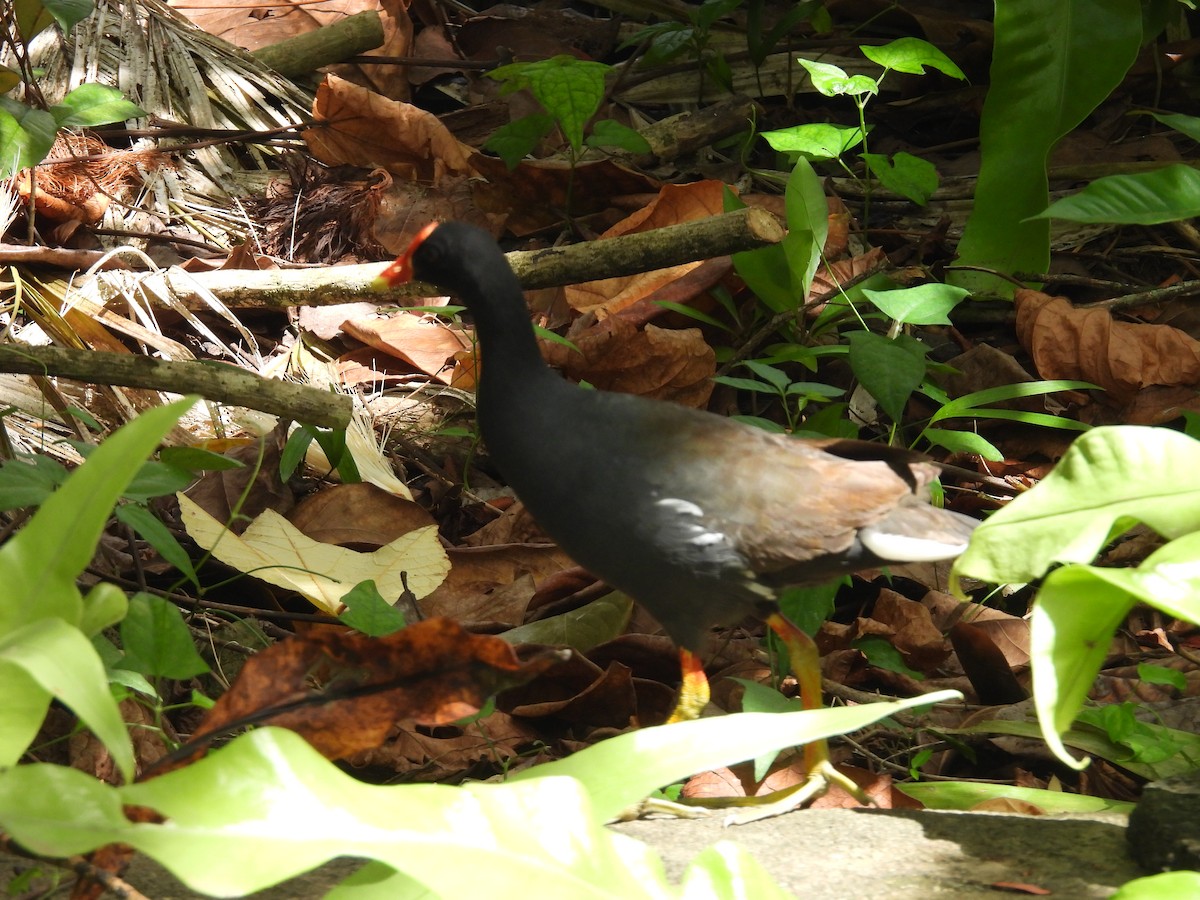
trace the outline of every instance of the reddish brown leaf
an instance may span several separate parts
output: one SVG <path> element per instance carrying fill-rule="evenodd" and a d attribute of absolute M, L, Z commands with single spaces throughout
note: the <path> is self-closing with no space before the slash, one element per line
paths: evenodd
<path fill-rule="evenodd" d="M 1172 386 L 1200 384 L 1200 343 L 1178 329 L 1168 326 L 1116 322 L 1106 309 L 1077 309 L 1066 299 L 1028 290 L 1018 290 L 1015 296 L 1018 337 L 1033 357 L 1040 375 L 1048 379 L 1066 378 L 1090 381 L 1104 387 L 1118 402 L 1129 402 L 1141 388 L 1153 385 Z"/>
<path fill-rule="evenodd" d="M 380 746 L 396 722 L 407 718 L 429 726 L 449 723 L 476 713 L 490 697 L 506 687 L 528 680 L 558 660 L 553 653 L 522 664 L 508 643 L 498 638 L 471 634 L 449 619 L 434 617 L 380 639 L 330 628 L 280 642 L 248 660 L 238 678 L 197 729 L 200 738 L 251 722 L 287 727 L 302 735 L 325 756 L 336 758 Z"/>

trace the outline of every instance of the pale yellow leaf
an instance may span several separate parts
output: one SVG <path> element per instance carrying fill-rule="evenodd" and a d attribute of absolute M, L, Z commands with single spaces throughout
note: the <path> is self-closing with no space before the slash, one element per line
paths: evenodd
<path fill-rule="evenodd" d="M 267 582 L 299 592 L 317 606 L 335 615 L 340 610 L 342 597 L 359 582 L 373 580 L 384 599 L 393 604 L 403 591 L 402 573 L 407 575 L 408 587 L 418 599 L 427 595 L 444 580 L 451 566 L 433 525 L 419 528 L 368 554 L 309 539 L 281 516 L 269 510 L 260 515 L 241 536 L 236 535 L 183 494 L 178 494 L 182 521 L 190 536 L 223 563 Z"/>

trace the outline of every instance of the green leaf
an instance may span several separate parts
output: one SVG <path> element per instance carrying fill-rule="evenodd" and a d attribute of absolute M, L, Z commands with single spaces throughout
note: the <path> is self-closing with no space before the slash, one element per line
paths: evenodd
<path fill-rule="evenodd" d="M 869 664 L 878 668 L 904 675 L 914 680 L 923 680 L 924 675 L 917 671 L 910 668 L 904 661 L 903 656 L 895 646 L 882 637 L 866 637 L 854 641 L 851 646 L 864 654 Z"/>
<path fill-rule="evenodd" d="M 500 636 L 511 643 L 534 643 L 567 646 L 583 651 L 616 638 L 627 628 L 632 611 L 632 602 L 629 597 L 619 592 L 612 592 L 571 611 L 524 624 L 503 632 Z"/>
<path fill-rule="evenodd" d="M 158 455 L 160 461 L 174 468 L 191 472 L 212 471 L 224 471 L 244 467 L 243 463 L 235 459 L 197 447 L 173 447 L 161 449 Z"/>
<path fill-rule="evenodd" d="M 923 40 L 912 37 L 904 37 L 881 46 L 862 45 L 859 49 L 866 57 L 886 69 L 910 74 L 923 75 L 927 66 L 959 80 L 965 80 L 966 76 L 959 67 L 935 46 Z"/>
<path fill-rule="evenodd" d="M 83 601 L 83 614 L 79 626 L 80 630 L 85 636 L 94 639 L 103 631 L 121 621 L 126 615 L 128 608 L 128 598 L 124 591 L 111 583 L 101 582 L 92 587 Z"/>
<path fill-rule="evenodd" d="M 849 76 L 845 71 L 836 65 L 799 58 L 796 60 L 807 70 L 813 87 L 822 94 L 830 97 L 842 95 L 858 96 L 863 95 L 875 95 L 879 92 L 877 82 L 866 75 Z"/>
<path fill-rule="evenodd" d="M 1058 219 L 1088 223 L 1129 224 L 1150 225 L 1193 218 L 1200 215 L 1200 172 L 1184 164 L 1174 164 L 1154 171 L 1136 174 L 1108 176 L 1096 179 L 1077 193 L 1058 200 L 1033 218 Z"/>
<path fill-rule="evenodd" d="M 751 370 L 758 378 L 774 387 L 777 391 L 781 392 L 785 390 L 791 382 L 791 378 L 783 371 L 771 365 L 755 360 L 744 360 L 741 365 Z"/>
<path fill-rule="evenodd" d="M 846 733 L 910 708 L 943 702 L 958 692 L 940 691 L 905 700 L 831 709 L 807 710 L 783 714 L 745 713 L 689 721 L 628 732 L 597 743 L 560 760 L 535 766 L 511 776 L 509 784 L 544 777 L 566 775 L 580 780 L 591 797 L 593 814 L 603 821 L 618 814 L 662 785 L 670 784 L 693 773 L 747 759 L 769 751 Z M 614 779 L 613 772 L 620 772 L 622 777 Z"/>
<path fill-rule="evenodd" d="M 953 453 L 976 454 L 989 461 L 1000 461 L 1004 459 L 1004 454 L 990 442 L 977 433 L 933 428 L 925 428 L 920 435 L 935 446 L 941 447 Z"/>
<path fill-rule="evenodd" d="M 1152 111 L 1144 111 L 1161 123 L 1185 135 L 1195 141 L 1200 142 L 1200 117 L 1182 114 L 1156 113 Z"/>
<path fill-rule="evenodd" d="M 347 608 L 339 617 L 344 624 L 364 634 L 378 637 L 393 633 L 406 626 L 405 616 L 401 610 L 387 603 L 379 592 L 373 580 L 367 580 L 356 585 L 341 598 Z"/>
<path fill-rule="evenodd" d="M 807 296 L 827 238 L 829 210 L 822 183 L 808 161 L 802 158 L 797 160 L 785 189 L 785 207 L 788 231 L 780 245 L 785 255 L 790 273 L 792 296 L 796 298 L 796 305 L 802 304 Z"/>
<path fill-rule="evenodd" d="M 809 123 L 802 125 L 761 133 L 761 137 L 774 149 L 781 152 L 800 153 L 819 159 L 836 159 L 848 150 L 858 145 L 863 139 L 863 132 L 859 127 L 843 126 L 827 123 Z"/>
<path fill-rule="evenodd" d="M 1179 898 L 1200 896 L 1200 871 L 1174 871 L 1135 879 L 1127 883 L 1111 896 L 1110 900 L 1164 900 L 1164 898 Z"/>
<path fill-rule="evenodd" d="M 489 77 L 528 89 L 543 107 L 559 124 L 572 149 L 577 153 L 582 149 L 584 127 L 595 114 L 603 100 L 606 75 L 610 67 L 601 63 L 581 60 L 573 56 L 562 54 L 543 61 L 528 63 L 516 63 L 501 67 L 489 73 Z"/>
<path fill-rule="evenodd" d="M 981 167 L 972 211 L 958 248 L 960 263 L 1002 271 L 1046 272 L 1050 262 L 1049 221 L 1030 218 L 1045 210 L 1049 202 L 1046 163 L 1050 151 L 1060 138 L 1079 124 L 1122 81 L 1142 44 L 1142 15 L 1139 0 L 1063 0 L 1051 4 L 1041 0 L 1010 0 L 996 5 L 991 84 L 985 100 L 980 129 Z M 973 292 L 989 290 L 1011 295 L 1014 285 L 984 273 L 954 272 L 952 282 Z"/>
<path fill-rule="evenodd" d="M 195 478 L 189 471 L 180 469 L 152 459 L 144 463 L 121 496 L 136 502 L 145 502 L 155 497 L 170 496 L 188 487 Z"/>
<path fill-rule="evenodd" d="M 280 476 L 283 481 L 289 480 L 305 458 L 309 447 L 315 439 L 315 433 L 303 427 L 298 427 L 290 434 L 280 455 Z"/>
<path fill-rule="evenodd" d="M 946 400 L 944 393 L 939 400 L 941 406 L 930 419 L 932 423 L 960 417 L 981 417 L 1008 418 L 1020 421 L 1027 421 L 1021 416 L 1035 416 L 1043 424 L 1087 431 L 1087 426 L 1073 420 L 1067 420 L 1042 414 L 1025 413 L 1017 410 L 1002 410 L 985 408 L 990 404 L 1066 390 L 1078 390 L 1097 389 L 1092 383 L 1069 380 L 1051 380 L 1049 381 L 1025 382 L 985 389 L 967 394 L 952 400 Z"/>
<path fill-rule="evenodd" d="M 21 170 L 40 163 L 50 151 L 57 133 L 57 126 L 51 113 L 27 107 L 7 97 L 0 97 L 0 178 L 8 178 Z"/>
<path fill-rule="evenodd" d="M 896 783 L 897 790 L 919 801 L 928 809 L 969 811 L 987 800 L 1010 799 L 1031 804 L 1050 814 L 1113 812 L 1128 813 L 1135 804 L 1103 798 L 1064 792 L 1006 785 L 971 782 L 929 782 L 925 783 Z"/>
<path fill-rule="evenodd" d="M 1139 663 L 1137 667 L 1138 679 L 1146 683 L 1153 684 L 1166 685 L 1181 691 L 1187 690 L 1187 678 L 1183 672 L 1163 666 Z"/>
<path fill-rule="evenodd" d="M 1089 563 L 1106 543 L 1140 520 L 1168 539 L 1200 530 L 1200 442 L 1168 429 L 1137 426 L 1110 426 L 1094 429 L 1078 437 L 1053 471 L 1034 488 L 1020 495 L 976 528 L 967 551 L 955 562 L 951 584 L 966 576 L 993 583 L 1026 583 L 1041 577 L 1053 563 Z M 1162 609 L 1163 597 L 1153 601 Z"/>
<path fill-rule="evenodd" d="M 148 676 L 183 680 L 209 671 L 209 667 L 196 651 L 190 632 L 184 622 L 178 608 L 164 599 L 151 594 L 137 593 L 131 599 L 128 612 L 119 629 L 125 652 L 124 667 Z"/>
<path fill-rule="evenodd" d="M 779 391 L 771 385 L 760 381 L 734 376 L 713 376 L 711 380 L 715 383 L 741 390 L 778 396 Z"/>
<path fill-rule="evenodd" d="M 885 291 L 864 290 L 863 294 L 877 308 L 890 318 L 902 324 L 916 325 L 951 324 L 948 313 L 969 294 L 965 289 L 939 283 L 929 283 L 908 288 Z"/>
<path fill-rule="evenodd" d="M 505 163 L 509 170 L 515 169 L 523 159 L 532 154 L 541 140 L 554 126 L 554 117 L 547 113 L 534 113 L 515 120 L 497 129 L 484 144 L 484 149 L 496 153 Z"/>
<path fill-rule="evenodd" d="M 94 127 L 146 116 L 147 112 L 125 99 L 118 90 L 98 84 L 82 84 L 66 95 L 60 103 L 52 107 L 50 111 L 59 128 L 81 128 Z"/>
<path fill-rule="evenodd" d="M 148 542 L 163 558 L 177 569 L 194 585 L 199 588 L 200 584 L 190 558 L 186 552 L 163 522 L 147 508 L 139 504 L 132 503 L 118 505 L 115 511 L 117 519 L 131 528 L 144 540 Z"/>
<path fill-rule="evenodd" d="M 169 405 L 148 410 L 107 438 L 55 493 L 50 496 L 22 530 L 0 547 L 0 581 L 6 588 L 0 595 L 0 637 L 24 624 L 46 618 L 60 618 L 72 625 L 78 625 L 82 616 L 82 601 L 75 579 L 90 562 L 106 522 L 120 496 L 145 459 L 176 421 L 196 401 L 188 398 Z"/>
<path fill-rule="evenodd" d="M 938 174 L 932 163 L 911 154 L 902 151 L 895 154 L 890 161 L 886 155 L 867 153 L 860 154 L 870 171 L 884 187 L 911 200 L 919 205 L 924 206 L 938 187 Z"/>
<path fill-rule="evenodd" d="M 598 147 L 617 147 L 633 153 L 645 154 L 651 152 L 651 146 L 641 134 L 635 130 L 612 119 L 606 119 L 595 122 L 592 127 L 591 133 L 586 140 L 587 146 Z"/>
<path fill-rule="evenodd" d="M 24 507 L 38 506 L 58 487 L 65 481 L 68 475 L 66 468 L 50 457 L 39 454 L 31 457 L 21 457 L 8 460 L 0 467 L 0 512 Z"/>
<path fill-rule="evenodd" d="M 37 733 L 52 698 L 71 708 L 105 745 L 124 778 L 132 779 L 134 768 L 132 746 L 116 703 L 108 688 L 104 668 L 96 651 L 79 629 L 59 619 L 45 617 L 0 636 L 0 688 L 5 699 L 0 721 L 0 767 L 15 765 Z"/>
<path fill-rule="evenodd" d="M 20 72 L 6 65 L 0 65 L 0 94 L 6 94 L 22 82 Z"/>
<path fill-rule="evenodd" d="M 902 419 L 905 404 L 914 391 L 919 387 L 925 376 L 925 348 L 920 342 L 901 334 L 894 340 L 866 331 L 856 331 L 848 335 L 850 350 L 849 360 L 852 372 L 890 418 L 897 423 Z"/>
<path fill-rule="evenodd" d="M 1078 768 L 1087 763 L 1076 763 L 1065 748 L 1061 736 L 1073 723 L 1108 652 L 1111 641 L 1127 614 L 1140 601 L 1169 613 L 1171 615 L 1200 625 L 1200 522 L 1190 529 L 1193 532 L 1162 546 L 1135 569 L 1110 569 L 1085 565 L 1067 565 L 1048 574 L 1041 588 L 1031 616 L 1031 656 L 1033 661 L 1033 694 L 1044 736 L 1053 751 L 1063 761 Z M 1100 484 L 1092 485 L 1091 494 L 1080 494 L 1077 498 L 1080 512 L 1094 517 L 1101 525 L 1112 520 L 1102 512 L 1097 514 L 1103 496 L 1093 498 Z M 1200 483 L 1193 477 L 1191 486 L 1164 481 L 1164 484 L 1194 495 Z M 1189 521 L 1195 514 L 1176 505 L 1176 511 Z M 1132 524 L 1132 519 L 1117 520 L 1122 532 Z M 1116 429 L 1097 429 L 1079 440 L 1076 445 L 1097 433 Z M 1133 502 L 1124 505 L 1132 511 Z M 1184 522 L 1171 523 L 1180 528 Z"/>
<path fill-rule="evenodd" d="M 69 33 L 74 25 L 91 15 L 94 10 L 94 3 L 89 0 L 41 0 L 41 4 L 54 18 L 57 23 L 64 32 Z M 24 37 L 28 40 L 32 35 L 23 31 Z"/>

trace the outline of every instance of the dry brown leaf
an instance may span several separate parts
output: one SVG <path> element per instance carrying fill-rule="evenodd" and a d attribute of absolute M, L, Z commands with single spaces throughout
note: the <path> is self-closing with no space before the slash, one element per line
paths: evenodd
<path fill-rule="evenodd" d="M 351 164 L 367 168 L 382 167 L 402 180 L 439 183 L 450 176 L 474 173 L 468 160 L 472 150 L 458 141 L 434 115 L 404 102 L 391 100 L 335 76 L 327 76 L 319 86 L 313 109 L 318 125 L 305 131 L 303 135 L 313 155 L 328 165 Z"/>
<path fill-rule="evenodd" d="M 601 239 L 654 230 L 666 226 L 722 214 L 724 184 L 713 179 L 684 185 L 665 185 L 652 203 L 607 230 Z M 607 316 L 620 311 L 700 265 L 700 261 L 626 277 L 605 279 L 568 287 L 566 291 L 567 302 L 574 308 L 583 312 L 595 310 Z"/>
<path fill-rule="evenodd" d="M 386 316 L 375 315 L 344 321 L 342 327 L 345 333 L 384 353 L 405 360 L 418 370 L 445 384 L 450 384 L 453 367 L 446 364 L 458 354 L 471 349 L 473 341 L 469 334 L 450 324 L 421 315 L 404 312 Z"/>
<path fill-rule="evenodd" d="M 1200 384 L 1200 343 L 1171 326 L 1117 322 L 1105 309 L 1080 309 L 1073 307 L 1067 299 L 1029 290 L 1018 290 L 1015 296 L 1018 338 L 1033 358 L 1041 377 L 1049 379 L 1078 379 L 1092 382 L 1106 389 L 1114 400 L 1123 403 L 1132 400 L 1141 388 L 1152 385 L 1172 386 Z"/>
<path fill-rule="evenodd" d="M 369 483 L 331 485 L 310 496 L 299 504 L 287 518 L 296 528 L 309 537 L 323 543 L 365 549 L 378 548 L 414 530 L 436 524 L 431 515 L 415 501 L 396 496 Z"/>
<path fill-rule="evenodd" d="M 196 731 L 199 738 L 250 721 L 266 723 L 295 730 L 327 757 L 336 758 L 380 746 L 396 722 L 407 718 L 426 725 L 448 724 L 478 712 L 488 698 L 508 686 L 522 683 L 555 664 L 559 656 L 549 654 L 522 664 L 508 643 L 498 638 L 471 634 L 449 619 L 437 618 L 420 622 L 385 637 L 374 638 L 332 627 L 318 630 L 277 643 L 249 659 L 231 688 L 221 697 Z"/>
<path fill-rule="evenodd" d="M 550 362 L 574 380 L 585 380 L 599 389 L 647 396 L 700 408 L 706 406 L 712 391 L 716 364 L 714 351 L 704 340 L 699 329 L 664 329 L 649 325 L 640 330 L 620 317 L 610 317 L 601 326 L 573 339 L 578 352 L 558 344 L 546 344 L 544 352 Z"/>

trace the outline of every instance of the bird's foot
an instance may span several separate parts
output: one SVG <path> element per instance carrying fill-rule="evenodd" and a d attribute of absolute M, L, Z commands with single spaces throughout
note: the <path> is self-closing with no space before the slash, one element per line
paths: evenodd
<path fill-rule="evenodd" d="M 780 815 L 802 807 L 822 796 L 833 786 L 840 787 L 866 807 L 873 803 L 854 781 L 836 769 L 827 758 L 816 763 L 811 769 L 803 782 L 762 797 L 746 798 L 752 802 L 738 804 L 746 808 L 725 817 L 724 825 L 740 825 Z"/>

